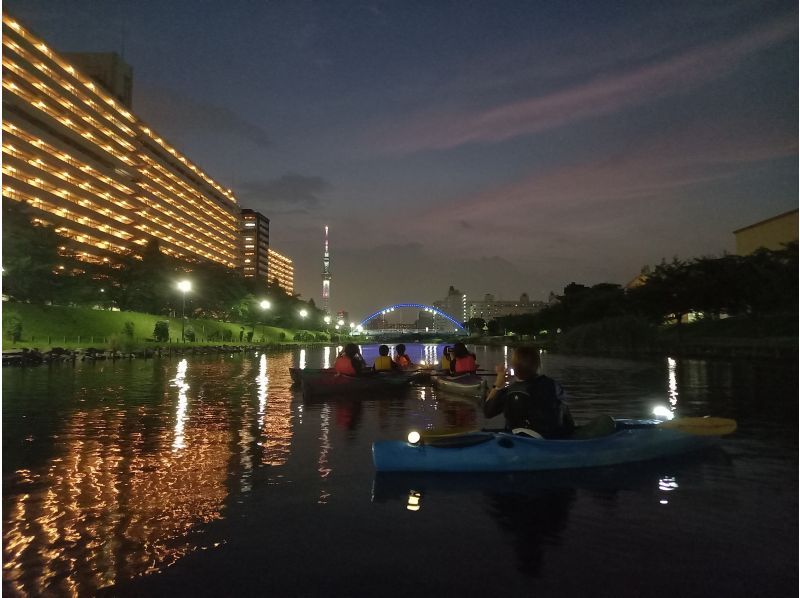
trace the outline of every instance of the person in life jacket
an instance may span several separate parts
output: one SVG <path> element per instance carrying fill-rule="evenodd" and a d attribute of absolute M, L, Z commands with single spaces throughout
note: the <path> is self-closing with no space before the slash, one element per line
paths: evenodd
<path fill-rule="evenodd" d="M 452 360 L 452 347 L 448 346 L 445 346 L 443 352 L 440 364 L 440 369 L 444 371 L 450 371 L 450 368 Z"/>
<path fill-rule="evenodd" d="M 541 365 L 539 351 L 536 347 L 518 347 L 513 354 L 512 363 L 516 380 L 505 387 L 506 373 L 505 368 L 499 364 L 495 369 L 497 374 L 495 384 L 485 401 L 483 410 L 485 417 L 490 418 L 503 413 L 505 417 L 506 430 L 513 431 L 521 429 L 534 431 L 542 437 L 548 439 L 569 437 L 576 428 L 569 409 L 564 401 L 564 391 L 558 383 L 549 377 L 538 374 Z"/>
<path fill-rule="evenodd" d="M 406 348 L 404 344 L 398 344 L 395 348 L 396 356 L 394 361 L 397 367 L 401 369 L 407 369 L 414 366 L 410 359 L 406 353 Z"/>
<path fill-rule="evenodd" d="M 390 371 L 398 367 L 389 355 L 390 350 L 387 345 L 381 345 L 378 349 L 379 355 L 375 360 L 373 367 L 374 371 Z"/>
<path fill-rule="evenodd" d="M 475 373 L 478 367 L 476 360 L 476 356 L 468 351 L 467 346 L 463 343 L 456 343 L 452 350 L 452 356 L 450 366 L 450 370 L 452 374 L 459 375 L 471 373 Z"/>
<path fill-rule="evenodd" d="M 365 364 L 363 358 L 357 345 L 353 343 L 348 343 L 344 348 L 337 358 L 334 363 L 334 370 L 339 374 L 344 375 L 355 376 L 361 373 L 365 368 Z"/>

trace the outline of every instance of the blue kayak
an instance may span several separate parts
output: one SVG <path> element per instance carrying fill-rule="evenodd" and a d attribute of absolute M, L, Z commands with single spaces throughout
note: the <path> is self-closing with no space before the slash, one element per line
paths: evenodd
<path fill-rule="evenodd" d="M 615 420 L 615 431 L 601 437 L 581 439 L 549 440 L 503 432 L 480 431 L 463 434 L 423 439 L 416 443 L 404 441 L 385 441 L 372 443 L 373 461 L 377 471 L 489 472 L 537 471 L 596 467 L 648 460 L 680 454 L 713 446 L 719 441 L 719 435 L 732 432 L 735 427 L 733 420 L 713 420 L 730 422 L 729 429 L 717 431 L 702 428 L 703 418 L 685 418 L 686 425 L 675 425 L 679 421 L 663 423 L 659 420 Z"/>

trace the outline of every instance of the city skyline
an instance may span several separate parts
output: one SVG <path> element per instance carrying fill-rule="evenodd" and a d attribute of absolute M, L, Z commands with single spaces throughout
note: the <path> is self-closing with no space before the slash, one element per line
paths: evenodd
<path fill-rule="evenodd" d="M 382 3 L 327 6 L 205 5 L 186 22 L 189 4 L 11 2 L 5 7 L 60 51 L 120 51 L 124 37 L 125 60 L 133 66 L 134 111 L 240 198 L 241 205 L 265 213 L 273 222 L 274 243 L 294 259 L 297 293 L 319 302 L 319 230 L 330 223 L 337 260 L 337 289 L 330 311 L 346 308 L 356 314 L 401 301 L 433 302 L 452 283 L 474 298 L 487 293 L 510 299 L 525 291 L 536 301 L 570 283 L 628 282 L 645 265 L 665 259 L 733 251 L 733 230 L 796 207 L 797 106 L 796 7 L 788 2 L 648 5 L 639 3 L 599 6 L 500 5 L 466 8 L 454 3 L 396 6 Z"/>

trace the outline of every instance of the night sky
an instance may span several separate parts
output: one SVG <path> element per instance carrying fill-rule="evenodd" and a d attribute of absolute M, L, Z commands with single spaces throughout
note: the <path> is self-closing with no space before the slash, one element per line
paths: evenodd
<path fill-rule="evenodd" d="M 451 283 L 476 298 L 488 292 L 514 299 L 524 290 L 537 300 L 573 281 L 627 283 L 645 265 L 665 259 L 734 251 L 733 230 L 798 206 L 798 15 L 795 1 L 637 2 L 472 2 L 132 1 L 128 2 L 7 0 L 4 8 L 60 51 L 121 51 L 134 69 L 134 111 L 218 181 L 232 188 L 242 203 L 271 217 L 271 243 L 296 261 L 296 291 L 319 302 L 323 224 L 332 227 L 332 306 L 360 315 L 397 301 L 429 302 L 443 296 Z"/>

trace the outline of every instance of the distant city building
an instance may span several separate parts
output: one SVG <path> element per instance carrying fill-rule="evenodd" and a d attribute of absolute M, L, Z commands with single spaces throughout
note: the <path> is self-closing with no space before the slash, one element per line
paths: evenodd
<path fill-rule="evenodd" d="M 483 301 L 471 301 L 467 303 L 469 319 L 474 318 L 481 318 L 488 322 L 496 318 L 505 316 L 529 314 L 536 313 L 545 307 L 547 303 L 540 301 L 531 301 L 527 293 L 522 293 L 519 299 L 515 301 L 505 300 L 498 300 L 491 294 L 485 294 Z"/>
<path fill-rule="evenodd" d="M 736 254 L 741 255 L 747 255 L 754 252 L 760 248 L 775 250 L 780 249 L 786 244 L 798 241 L 798 209 L 790 211 L 756 223 L 747 226 L 734 231 L 736 246 Z"/>
<path fill-rule="evenodd" d="M 415 323 L 415 328 L 418 330 L 434 330 L 434 313 L 427 311 L 423 310 L 418 312 L 418 317 Z"/>
<path fill-rule="evenodd" d="M 106 53 L 66 53 L 62 55 L 87 75 L 102 85 L 105 89 L 125 106 L 130 109 L 132 108 L 132 96 L 133 76 L 132 67 L 128 64 L 115 52 Z"/>
<path fill-rule="evenodd" d="M 37 223 L 52 225 L 55 231 L 67 239 L 63 250 L 82 260 L 101 263 L 114 261 L 122 254 L 140 254 L 150 239 L 158 239 L 161 252 L 186 260 L 206 259 L 235 269 L 241 268 L 240 213 L 235 197 L 131 113 L 120 100 L 12 18 L 3 13 L 3 142 L 2 147 L 3 199 L 26 204 Z"/>
<path fill-rule="evenodd" d="M 463 323 L 468 320 L 467 297 L 465 294 L 451 286 L 450 286 L 446 297 L 442 300 L 436 301 L 432 303 L 433 306 Z"/>
<path fill-rule="evenodd" d="M 294 292 L 293 280 L 294 282 L 294 274 L 293 263 L 291 259 L 270 248 L 268 250 L 268 281 L 273 284 L 276 284 L 288 294 L 293 296 Z"/>
<path fill-rule="evenodd" d="M 269 259 L 269 219 L 259 212 L 248 209 L 241 209 L 241 229 L 243 256 L 243 273 L 246 278 L 268 279 Z"/>

